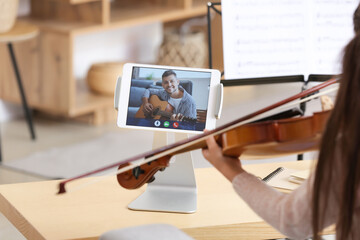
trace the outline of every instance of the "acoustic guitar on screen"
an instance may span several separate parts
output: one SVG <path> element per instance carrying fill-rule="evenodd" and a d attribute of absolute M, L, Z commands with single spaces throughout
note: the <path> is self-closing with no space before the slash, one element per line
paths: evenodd
<path fill-rule="evenodd" d="M 171 117 L 174 113 L 174 107 L 166 101 L 161 101 L 157 95 L 152 95 L 149 99 L 149 104 L 150 102 L 153 106 L 153 111 L 149 114 L 145 114 L 144 109 L 144 104 L 141 105 L 140 108 L 135 115 L 135 118 L 144 118 L 159 119 L 170 120 Z M 184 116 L 181 120 L 187 122 L 196 123 L 197 119 Z"/>

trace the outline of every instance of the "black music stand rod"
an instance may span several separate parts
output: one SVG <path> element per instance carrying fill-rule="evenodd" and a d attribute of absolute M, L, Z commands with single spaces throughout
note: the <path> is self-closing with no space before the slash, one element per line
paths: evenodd
<path fill-rule="evenodd" d="M 211 15 L 210 10 L 212 9 L 217 13 L 220 15 L 221 15 L 221 11 L 220 11 L 213 6 L 220 5 L 221 5 L 221 2 L 211 3 L 213 2 L 208 2 L 207 5 L 207 11 L 208 29 L 208 43 L 209 61 L 209 68 L 212 69 L 212 50 L 211 48 L 212 44 L 211 38 Z"/>

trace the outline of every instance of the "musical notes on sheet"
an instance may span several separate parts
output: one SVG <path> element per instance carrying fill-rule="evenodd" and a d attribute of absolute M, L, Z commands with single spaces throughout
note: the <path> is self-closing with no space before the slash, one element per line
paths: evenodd
<path fill-rule="evenodd" d="M 359 2 L 356 0 L 315 0 L 312 7 L 313 10 L 312 15 L 312 25 L 309 27 L 312 38 L 311 40 L 312 44 L 311 49 L 311 62 L 312 60 L 310 71 L 313 73 L 322 73 L 329 74 L 341 72 L 341 63 L 342 51 L 347 42 L 354 36 L 352 17 L 355 10 Z"/>
<path fill-rule="evenodd" d="M 352 15 L 358 3 L 358 0 L 243 0 L 239 1 L 223 0 L 222 6 L 225 79 L 271 76 L 307 74 L 311 73 L 334 74 L 339 73 L 340 53 L 345 45 L 353 35 Z"/>

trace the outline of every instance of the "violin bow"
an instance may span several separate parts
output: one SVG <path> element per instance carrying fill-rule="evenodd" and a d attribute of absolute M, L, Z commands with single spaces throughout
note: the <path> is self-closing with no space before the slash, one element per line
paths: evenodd
<path fill-rule="evenodd" d="M 292 96 L 271 105 L 259 110 L 225 124 L 214 129 L 198 135 L 164 146 L 154 150 L 145 152 L 129 158 L 96 170 L 82 174 L 78 176 L 67 179 L 59 183 L 59 189 L 58 194 L 66 193 L 65 185 L 70 182 L 98 173 L 99 173 L 112 168 L 117 167 L 123 164 L 132 163 L 128 166 L 122 168 L 121 171 L 122 172 L 129 170 L 144 163 L 143 158 L 148 162 L 170 154 L 170 153 L 178 151 L 187 147 L 195 143 L 205 140 L 207 137 L 222 133 L 234 128 L 255 117 L 283 105 L 295 100 L 301 98 L 305 97 L 316 92 L 339 81 L 336 77 L 327 81 Z M 120 171 L 115 173 L 120 174 Z"/>

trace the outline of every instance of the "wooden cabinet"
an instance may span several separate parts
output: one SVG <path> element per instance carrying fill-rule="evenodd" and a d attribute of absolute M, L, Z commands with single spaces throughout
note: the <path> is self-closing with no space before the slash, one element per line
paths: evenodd
<path fill-rule="evenodd" d="M 50 114 L 70 118 L 80 118 L 94 124 L 100 124 L 114 118 L 115 114 L 113 107 L 113 98 L 95 94 L 89 91 L 84 82 L 76 81 L 73 72 L 73 64 L 74 40 L 76 36 L 93 33 L 101 33 L 102 31 L 156 22 L 168 22 L 205 15 L 207 11 L 206 1 L 202 0 L 139 0 L 133 1 L 123 0 L 31 0 L 31 15 L 21 20 L 33 23 L 40 27 L 39 37 L 33 40 L 16 44 L 15 49 L 29 104 L 32 108 Z M 15 78 L 5 44 L 0 44 L 0 98 L 7 101 L 20 102 L 20 98 L 17 90 Z"/>

